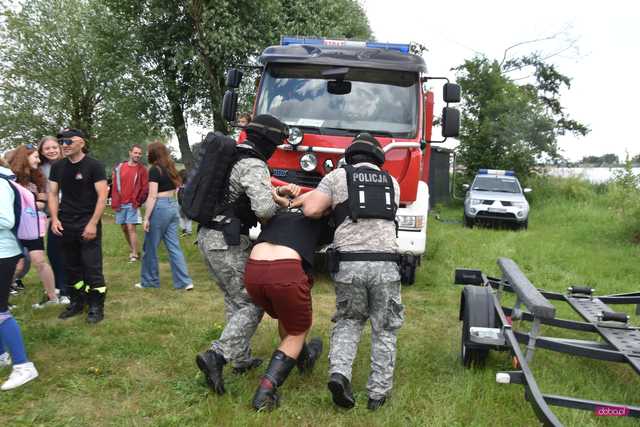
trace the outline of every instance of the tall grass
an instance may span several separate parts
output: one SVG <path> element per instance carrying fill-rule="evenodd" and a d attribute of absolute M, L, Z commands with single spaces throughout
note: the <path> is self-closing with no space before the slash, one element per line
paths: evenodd
<path fill-rule="evenodd" d="M 194 244 L 185 238 L 182 242 L 196 289 L 189 293 L 173 291 L 165 252 L 161 252 L 161 290 L 137 290 L 131 286 L 138 281 L 139 265 L 126 264 L 127 252 L 120 230 L 107 217 L 105 227 L 105 269 L 109 287 L 105 322 L 89 327 L 82 318 L 58 321 L 56 308 L 34 311 L 29 305 L 39 299 L 42 291 L 34 274 L 28 276 L 26 294 L 12 299 L 19 307 L 14 311 L 23 328 L 29 354 L 42 374 L 38 380 L 14 391 L 0 394 L 0 424 L 8 426 L 46 425 L 57 426 L 198 426 L 202 425 L 257 426 L 529 426 L 538 424 L 521 386 L 495 384 L 495 371 L 512 369 L 507 353 L 492 353 L 485 369 L 465 370 L 459 362 L 460 325 L 458 319 L 460 288 L 451 284 L 455 267 L 479 268 L 491 275 L 498 275 L 496 259 L 501 256 L 513 258 L 536 286 L 561 292 L 570 284 L 589 284 L 601 294 L 640 290 L 640 249 L 628 235 L 628 230 L 609 207 L 608 190 L 585 186 L 581 182 L 551 180 L 528 184 L 534 188 L 529 230 L 521 232 L 482 228 L 464 229 L 458 221 L 462 216 L 461 206 L 445 207 L 429 218 L 428 248 L 415 285 L 402 289 L 407 318 L 399 334 L 397 366 L 393 394 L 387 405 L 373 413 L 366 409 L 366 385 L 369 368 L 370 334 L 365 331 L 354 367 L 353 385 L 358 405 L 351 412 L 334 408 L 326 387 L 328 361 L 323 356 L 311 377 L 303 378 L 293 373 L 282 388 L 282 407 L 270 414 L 252 412 L 249 403 L 263 368 L 239 377 L 227 372 L 227 395 L 211 394 L 194 363 L 194 355 L 220 334 L 224 321 L 222 295 L 210 278 Z M 544 392 L 640 405 L 640 380 L 629 367 L 539 351 L 534 358 L 533 370 Z M 313 290 L 314 324 L 311 335 L 322 336 L 327 350 L 334 304 L 333 290 L 326 277 L 320 277 Z M 599 418 L 588 412 L 557 409 L 557 413 L 567 426 L 615 425 L 624 426 L 638 425 L 629 419 Z M 277 343 L 275 322 L 265 317 L 253 341 L 253 353 L 268 360 Z M 543 328 L 543 334 L 586 338 L 590 336 Z M 560 316 L 578 319 L 567 307 L 558 306 Z M 618 307 L 632 312 L 635 307 Z M 631 322 L 640 323 L 636 315 Z"/>

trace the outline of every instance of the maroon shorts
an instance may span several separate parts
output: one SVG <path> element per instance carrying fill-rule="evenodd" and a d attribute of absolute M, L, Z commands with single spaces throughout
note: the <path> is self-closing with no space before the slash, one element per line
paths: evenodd
<path fill-rule="evenodd" d="M 290 259 L 267 261 L 249 259 L 246 264 L 244 279 L 247 291 L 254 303 L 264 309 L 271 317 L 279 320 L 289 335 L 298 335 L 303 333 L 311 327 L 312 321 L 312 308 L 311 295 L 312 279 L 304 272 L 300 260 Z"/>

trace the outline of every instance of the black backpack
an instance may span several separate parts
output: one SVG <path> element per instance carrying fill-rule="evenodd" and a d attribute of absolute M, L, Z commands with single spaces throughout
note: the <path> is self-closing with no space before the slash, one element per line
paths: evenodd
<path fill-rule="evenodd" d="M 189 173 L 185 186 L 180 192 L 180 204 L 184 215 L 202 225 L 208 225 L 215 216 L 221 212 L 227 192 L 228 181 L 232 166 L 237 160 L 237 146 L 235 140 L 218 132 L 209 132 L 200 146 L 195 167 Z"/>

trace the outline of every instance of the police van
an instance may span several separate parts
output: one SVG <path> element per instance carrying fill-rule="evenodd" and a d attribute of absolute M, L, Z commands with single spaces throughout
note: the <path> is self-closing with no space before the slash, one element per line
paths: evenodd
<path fill-rule="evenodd" d="M 463 188 L 467 191 L 464 203 L 464 215 L 463 222 L 465 227 L 471 227 L 478 222 L 511 224 L 523 229 L 528 229 L 529 204 L 524 195 L 532 190 L 528 188 L 523 189 L 513 171 L 486 169 L 480 169 L 474 179 L 472 185 L 464 184 Z"/>

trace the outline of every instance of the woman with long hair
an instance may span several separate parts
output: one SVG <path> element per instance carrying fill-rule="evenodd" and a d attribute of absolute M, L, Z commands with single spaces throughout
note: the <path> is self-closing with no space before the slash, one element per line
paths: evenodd
<path fill-rule="evenodd" d="M 181 180 L 174 164 L 165 145 L 158 140 L 148 145 L 149 179 L 149 194 L 145 204 L 145 214 L 143 222 L 143 228 L 145 233 L 141 271 L 141 281 L 134 286 L 138 288 L 158 288 L 160 284 L 157 250 L 161 240 L 165 243 L 169 256 L 173 280 L 173 286 L 177 289 L 193 290 L 193 284 L 188 272 L 184 256 L 180 246 L 178 234 L 179 210 L 175 196 L 176 190 L 181 185 Z"/>
<path fill-rule="evenodd" d="M 16 220 L 13 207 L 15 195 L 10 183 L 5 179 L 0 179 L 0 368 L 12 366 L 12 371 L 8 379 L 0 386 L 0 390 L 10 390 L 18 387 L 36 378 L 38 373 L 33 363 L 28 361 L 23 340 L 19 326 L 9 309 L 8 299 L 12 280 L 18 261 L 22 256 L 22 252 L 13 230 Z M 4 161 L 0 158 L 0 174 L 4 176 L 10 176 L 11 172 Z"/>
<path fill-rule="evenodd" d="M 41 225 L 42 226 L 41 235 L 38 239 L 30 240 L 20 240 L 20 243 L 29 251 L 29 255 L 32 264 L 36 269 L 41 280 L 46 294 L 45 298 L 39 303 L 33 305 L 34 308 L 42 308 L 48 305 L 61 304 L 56 292 L 53 272 L 46 260 L 44 249 L 44 238 L 46 219 L 45 209 L 47 200 L 46 189 L 46 179 L 39 169 L 40 159 L 37 147 L 33 144 L 27 144 L 17 148 L 14 155 L 11 159 L 9 164 L 16 177 L 16 182 L 30 191 L 35 195 L 38 212 L 38 216 L 42 218 Z"/>
<path fill-rule="evenodd" d="M 65 304 L 69 302 L 68 293 L 66 285 L 66 277 L 63 264 L 62 255 L 63 251 L 61 246 L 62 238 L 51 231 L 51 224 L 49 223 L 46 239 L 46 250 L 49 261 L 54 274 L 55 282 L 55 286 L 59 293 L 61 303 Z M 62 151 L 56 137 L 52 136 L 44 136 L 39 142 L 38 147 L 38 151 L 40 159 L 40 171 L 47 180 L 47 191 L 48 189 L 48 180 L 52 164 L 63 158 Z"/>

